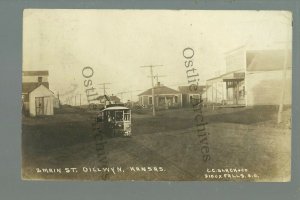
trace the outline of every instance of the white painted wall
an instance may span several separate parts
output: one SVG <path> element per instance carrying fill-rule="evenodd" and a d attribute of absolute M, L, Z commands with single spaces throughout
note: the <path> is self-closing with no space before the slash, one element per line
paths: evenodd
<path fill-rule="evenodd" d="M 32 91 L 29 95 L 29 110 L 30 116 L 36 116 L 36 110 L 35 101 L 35 97 L 44 97 L 44 114 L 47 115 L 53 115 L 53 100 L 54 96 L 53 94 L 49 89 L 42 85 L 39 86 L 39 87 Z"/>
<path fill-rule="evenodd" d="M 247 106 L 258 105 L 278 105 L 281 100 L 282 82 L 283 84 L 282 77 L 282 73 L 281 69 L 280 71 L 263 71 L 251 72 L 247 72 L 246 76 L 247 80 L 245 84 L 246 84 L 246 90 Z M 291 70 L 288 70 L 286 76 L 286 86 L 285 93 L 284 104 L 291 105 L 292 86 L 291 75 Z"/>

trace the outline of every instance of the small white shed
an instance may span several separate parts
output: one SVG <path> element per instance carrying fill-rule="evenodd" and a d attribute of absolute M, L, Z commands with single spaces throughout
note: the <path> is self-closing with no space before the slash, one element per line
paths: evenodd
<path fill-rule="evenodd" d="M 53 109 L 54 96 L 53 92 L 43 85 L 41 85 L 29 93 L 29 110 L 30 116 L 53 115 L 54 114 Z"/>

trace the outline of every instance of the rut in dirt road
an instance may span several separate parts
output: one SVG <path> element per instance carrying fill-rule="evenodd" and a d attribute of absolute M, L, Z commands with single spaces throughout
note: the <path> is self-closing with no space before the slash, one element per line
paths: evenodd
<path fill-rule="evenodd" d="M 139 164 L 143 166 L 147 166 L 150 164 L 162 167 L 165 169 L 167 168 L 172 174 L 177 174 L 175 175 L 180 176 L 184 179 L 192 180 L 195 179 L 195 175 L 177 165 L 177 164 L 169 160 L 168 159 L 157 152 L 142 144 L 135 140 L 131 137 L 126 140 L 126 144 L 127 145 L 122 148 L 113 149 L 119 154 L 123 154 L 125 153 L 129 155 L 135 159 L 134 162 L 137 162 L 134 164 L 136 167 L 138 163 Z M 129 166 L 133 165 L 133 163 L 128 164 L 128 167 Z"/>

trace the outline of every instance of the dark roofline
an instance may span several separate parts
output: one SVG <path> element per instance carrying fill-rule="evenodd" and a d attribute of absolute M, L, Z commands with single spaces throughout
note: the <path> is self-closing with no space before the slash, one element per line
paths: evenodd
<path fill-rule="evenodd" d="M 44 85 L 42 83 L 40 86 L 39 84 L 36 88 L 32 89 L 29 93 L 28 91 L 28 94 L 32 92 L 38 88 L 42 86 L 46 88 L 48 90 L 54 95 L 55 95 L 54 92 Z"/>
<path fill-rule="evenodd" d="M 162 86 L 158 86 L 154 87 L 154 90 L 156 90 L 160 88 L 165 88 L 169 90 L 170 91 L 172 91 L 172 93 L 161 93 L 163 94 L 167 94 L 165 95 L 170 94 L 181 94 L 180 92 L 174 89 L 168 87 L 164 85 L 160 85 Z M 145 91 L 139 94 L 138 95 L 138 96 L 147 95 L 153 95 L 151 94 L 152 92 L 152 88 L 151 88 L 149 89 L 148 89 Z M 160 94 L 155 94 L 158 95 Z"/>
<path fill-rule="evenodd" d="M 49 83 L 47 82 L 40 82 L 42 83 L 34 82 L 24 82 L 26 83 L 22 83 L 22 93 L 29 93 L 36 89 L 37 88 L 41 85 L 45 86 L 46 88 L 50 90 L 49 87 Z"/>
<path fill-rule="evenodd" d="M 42 70 L 40 71 L 22 71 L 22 75 L 27 76 L 40 76 L 38 75 L 43 76 L 48 76 L 49 75 L 49 71 L 47 70 Z"/>
<path fill-rule="evenodd" d="M 208 81 L 216 79 L 221 78 L 222 78 L 222 77 L 227 75 L 230 74 L 235 73 L 241 71 L 242 72 L 245 70 L 243 69 L 238 69 L 240 70 L 236 70 L 228 72 L 227 72 L 216 77 L 205 80 Z"/>
<path fill-rule="evenodd" d="M 46 88 L 48 90 L 54 95 L 54 94 L 55 93 L 44 85 L 42 84 L 36 87 L 36 88 L 29 92 L 30 93 L 37 89 L 38 88 L 42 86 Z"/>
<path fill-rule="evenodd" d="M 246 46 L 244 45 L 240 45 L 242 46 L 239 46 L 231 50 L 225 52 L 223 53 L 227 56 L 236 52 L 239 50 L 243 49 L 244 47 L 244 50 Z M 247 51 L 246 49 L 245 51 Z"/>

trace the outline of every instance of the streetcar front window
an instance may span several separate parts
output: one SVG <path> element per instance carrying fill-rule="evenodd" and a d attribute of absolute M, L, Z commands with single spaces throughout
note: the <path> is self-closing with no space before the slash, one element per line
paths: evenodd
<path fill-rule="evenodd" d="M 116 111 L 115 114 L 115 120 L 118 121 L 123 121 L 123 111 Z"/>

